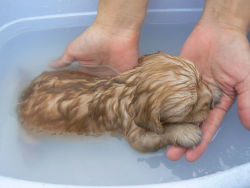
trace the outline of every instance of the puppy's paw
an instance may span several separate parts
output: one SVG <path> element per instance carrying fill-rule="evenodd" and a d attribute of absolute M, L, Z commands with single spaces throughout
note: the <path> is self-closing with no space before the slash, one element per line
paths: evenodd
<path fill-rule="evenodd" d="M 192 148 L 194 147 L 201 142 L 202 135 L 202 131 L 200 129 L 197 125 L 189 124 L 181 124 L 172 126 L 171 125 L 170 141 L 171 144 L 174 145 L 182 146 L 186 148 Z"/>

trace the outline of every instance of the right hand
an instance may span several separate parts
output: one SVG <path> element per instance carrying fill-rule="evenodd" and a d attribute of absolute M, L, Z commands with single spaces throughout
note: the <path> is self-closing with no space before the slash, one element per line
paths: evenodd
<path fill-rule="evenodd" d="M 219 86 L 223 93 L 220 104 L 216 106 L 211 112 L 207 120 L 201 126 L 203 133 L 202 142 L 193 149 L 189 149 L 178 147 L 170 147 L 167 153 L 168 158 L 172 160 L 178 160 L 186 151 L 186 161 L 194 161 L 198 159 L 206 149 L 211 141 L 217 130 L 220 123 L 234 101 L 238 96 L 238 115 L 243 125 L 250 130 L 250 82 L 250 45 L 245 33 L 238 28 L 232 26 L 230 27 L 216 23 L 216 21 L 212 22 L 208 22 L 207 20 L 202 20 L 197 25 L 183 46 L 181 53 L 181 56 L 194 62 L 199 70 L 205 82 Z"/>
<path fill-rule="evenodd" d="M 139 31 L 128 30 L 117 28 L 108 28 L 110 27 L 94 24 L 87 29 L 77 38 L 68 45 L 63 55 L 58 59 L 50 63 L 50 66 L 54 68 L 59 68 L 64 67 L 70 65 L 74 61 L 79 61 L 80 65 L 80 70 L 84 72 L 100 76 L 110 75 L 114 75 L 120 72 L 128 70 L 132 68 L 137 64 L 138 54 L 138 49 Z"/>

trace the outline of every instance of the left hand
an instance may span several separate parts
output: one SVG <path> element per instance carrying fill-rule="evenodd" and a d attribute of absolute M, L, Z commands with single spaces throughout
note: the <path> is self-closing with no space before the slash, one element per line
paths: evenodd
<path fill-rule="evenodd" d="M 138 52 L 138 47 L 137 47 L 139 35 L 137 30 L 128 30 L 120 28 L 110 27 L 99 24 L 93 24 L 87 29 L 78 37 L 73 41 L 69 44 L 64 53 L 60 58 L 50 63 L 51 67 L 58 68 L 67 66 L 74 61 L 79 61 L 80 65 L 80 70 L 84 72 L 100 76 L 113 75 L 117 74 L 117 72 L 122 72 L 128 70 L 132 68 L 137 64 Z M 119 32 L 116 32 L 117 29 Z"/>

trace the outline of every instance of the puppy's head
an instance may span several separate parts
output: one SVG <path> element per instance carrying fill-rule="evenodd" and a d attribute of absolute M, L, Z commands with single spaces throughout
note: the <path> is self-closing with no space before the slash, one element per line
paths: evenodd
<path fill-rule="evenodd" d="M 173 56 L 161 52 L 156 54 L 148 55 L 140 59 L 141 64 L 139 68 L 140 79 L 138 79 L 137 87 L 134 94 L 134 98 L 132 101 L 133 111 L 135 123 L 139 126 L 155 132 L 159 134 L 163 133 L 165 125 L 173 123 L 191 123 L 198 124 L 206 119 L 210 111 L 219 100 L 221 91 L 214 86 L 209 86 L 203 82 L 196 68 L 193 63 L 179 57 Z"/>

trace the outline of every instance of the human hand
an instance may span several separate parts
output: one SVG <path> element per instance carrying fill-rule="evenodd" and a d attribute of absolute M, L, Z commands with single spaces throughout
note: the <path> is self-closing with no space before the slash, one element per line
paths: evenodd
<path fill-rule="evenodd" d="M 202 141 L 195 149 L 187 149 L 179 147 L 170 147 L 167 152 L 167 157 L 172 160 L 178 160 L 185 153 L 186 161 L 194 161 L 198 159 L 206 149 L 214 136 L 224 116 L 232 104 L 237 96 L 238 98 L 238 114 L 243 125 L 248 129 L 250 129 L 250 75 L 250 45 L 245 33 L 240 30 L 236 27 L 229 27 L 216 24 L 211 22 L 201 21 L 195 28 L 183 46 L 180 55 L 194 62 L 198 68 L 203 78 L 206 82 L 214 84 L 220 87 L 223 92 L 223 96 L 221 100 L 221 103 L 212 110 L 207 120 L 202 125 L 203 136 Z"/>
<path fill-rule="evenodd" d="M 64 53 L 60 58 L 55 61 L 50 63 L 51 67 L 57 68 L 64 67 L 70 65 L 74 61 L 79 61 L 81 71 L 100 76 L 111 75 L 117 74 L 119 72 L 125 71 L 130 69 L 134 67 L 137 63 L 138 53 L 138 48 L 137 46 L 139 35 L 138 31 L 129 30 L 121 29 L 110 28 L 106 26 L 99 24 L 93 24 L 78 37 L 74 41 L 69 44 Z"/>

